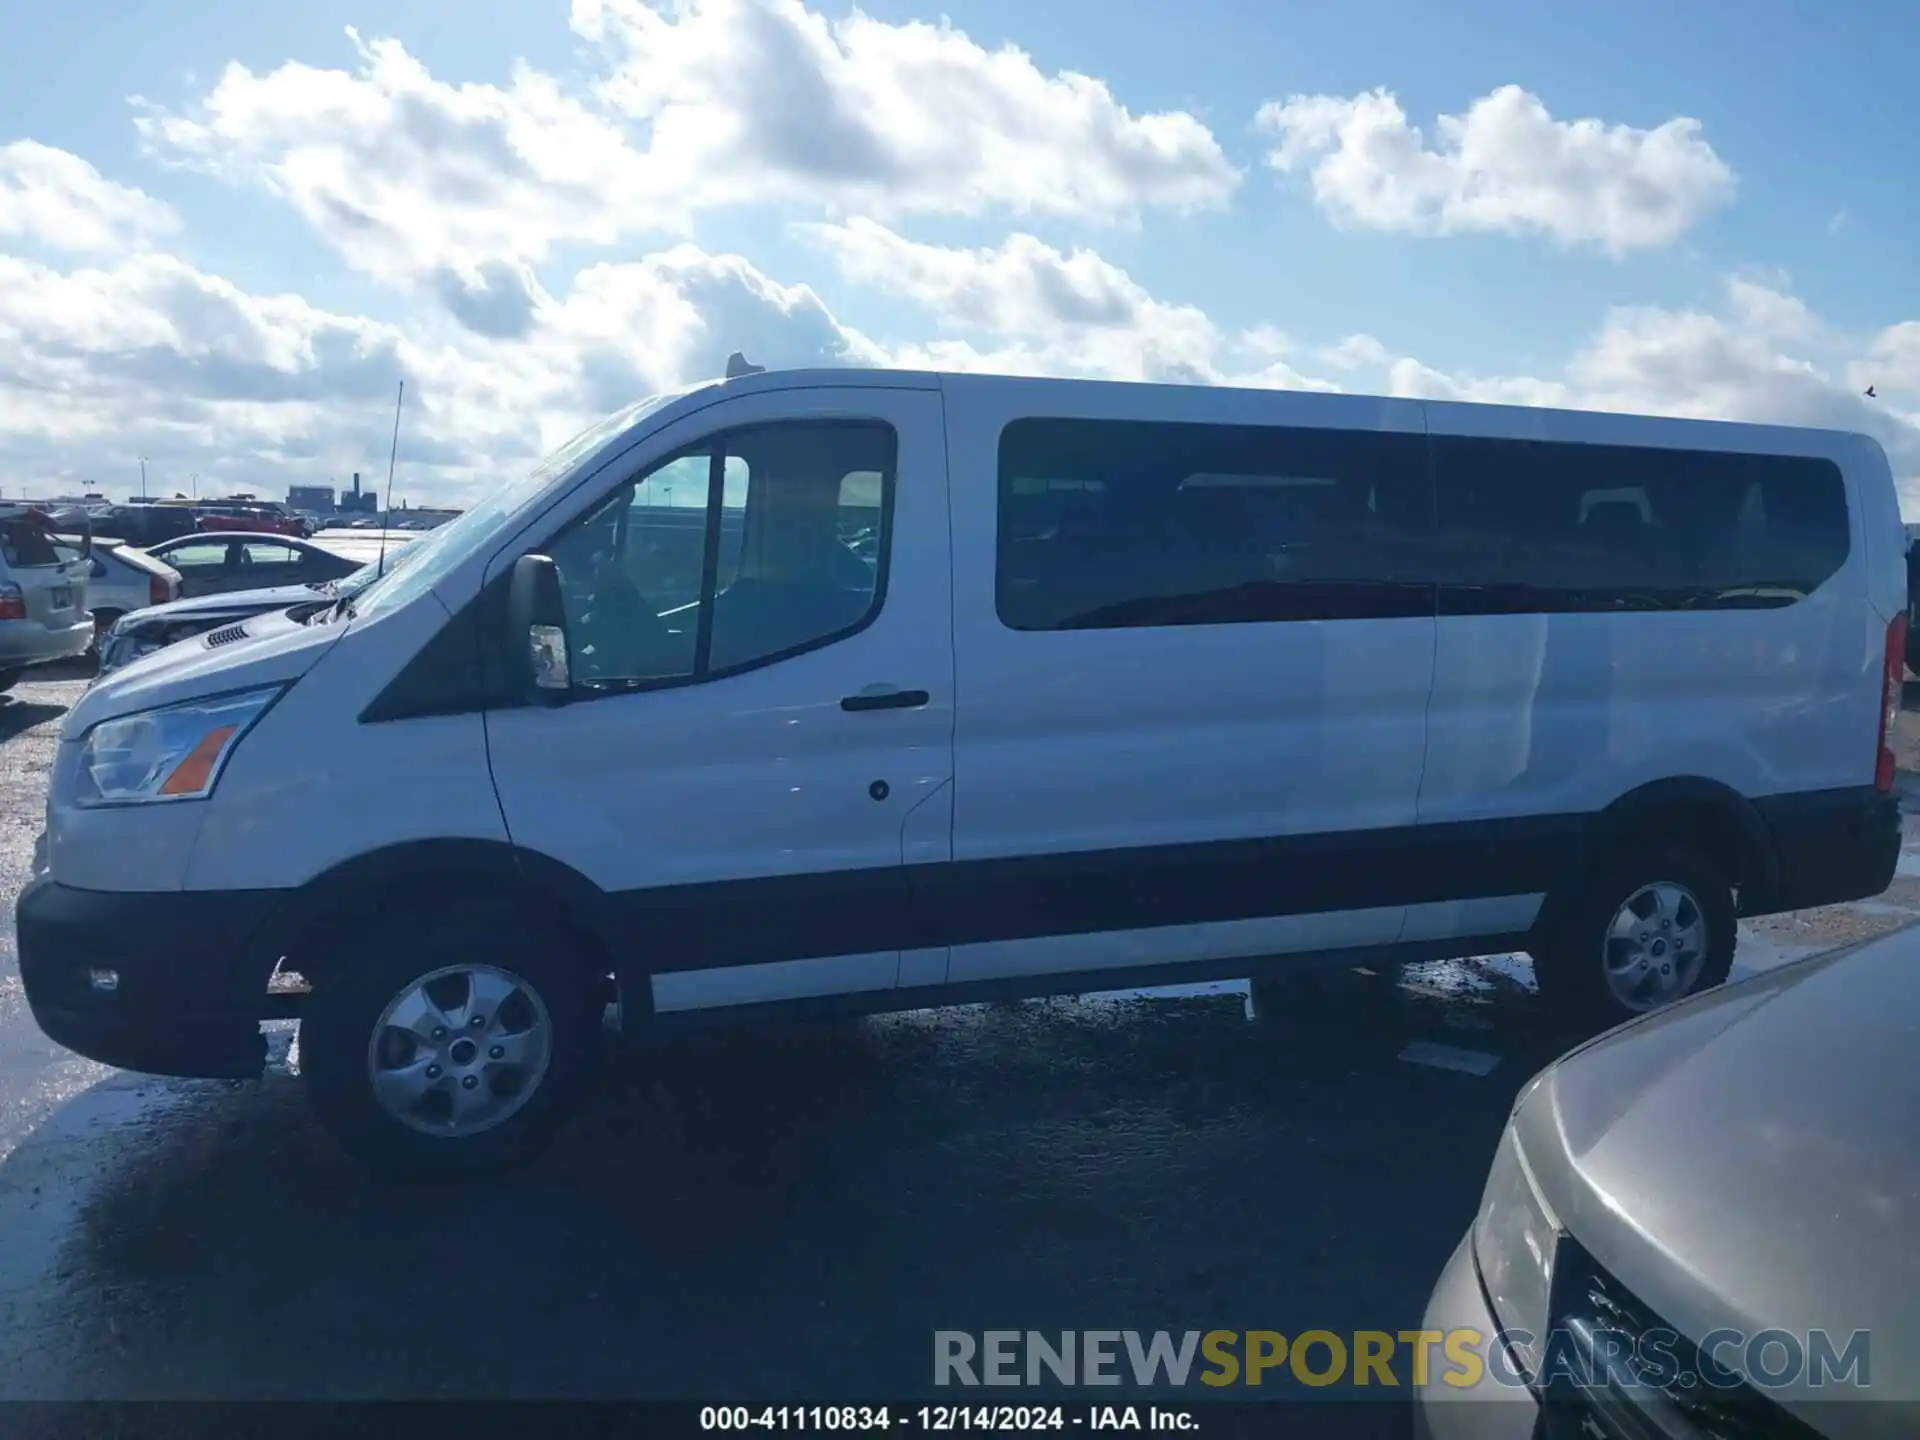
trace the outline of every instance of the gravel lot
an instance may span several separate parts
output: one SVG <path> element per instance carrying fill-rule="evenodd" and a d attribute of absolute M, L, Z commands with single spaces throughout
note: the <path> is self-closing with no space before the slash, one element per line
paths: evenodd
<path fill-rule="evenodd" d="M 1501 960 L 1435 967 L 1399 986 L 1343 974 L 1305 983 L 1287 1015 L 1251 1025 L 1239 994 L 1032 1003 L 700 1038 L 613 1070 L 541 1167 L 467 1187 L 383 1188 L 350 1166 L 310 1124 L 293 1075 L 247 1084 L 146 1080 L 79 1061 L 42 1040 L 25 1011 L 14 960 L 11 908 L 28 866 L 56 724 L 84 681 L 59 677 L 19 685 L 0 725 L 0 1398 L 643 1397 L 853 1400 L 928 1394 L 935 1328 L 1409 1329 L 1473 1210 L 1486 1163 L 1516 1088 L 1564 1042 L 1539 1028 L 1519 964 Z M 1748 926 L 1741 964 L 1770 964 L 1920 915 L 1920 864 L 1879 901 Z M 1485 1078 L 1396 1058 L 1417 1037 L 1499 1054 Z M 1920 771 L 1920 724 L 1910 715 L 1902 743 Z"/>

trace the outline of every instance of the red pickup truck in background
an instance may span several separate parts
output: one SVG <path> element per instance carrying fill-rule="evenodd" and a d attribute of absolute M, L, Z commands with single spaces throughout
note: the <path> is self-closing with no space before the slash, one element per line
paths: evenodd
<path fill-rule="evenodd" d="M 200 532 L 233 531 L 280 534 L 304 538 L 313 532 L 308 522 L 271 502 L 225 503 L 198 506 L 199 516 L 194 528 Z"/>

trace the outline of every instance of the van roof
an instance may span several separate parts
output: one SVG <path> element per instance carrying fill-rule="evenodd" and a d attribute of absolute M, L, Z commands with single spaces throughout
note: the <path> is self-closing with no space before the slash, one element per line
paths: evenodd
<path fill-rule="evenodd" d="M 1217 396 L 1224 410 L 1240 410 L 1251 395 L 1321 398 L 1415 407 L 1440 431 L 1508 438 L 1693 448 L 1725 447 L 1805 453 L 1867 445 L 1879 451 L 1879 443 L 1865 433 L 1821 427 L 1402 397 L 1265 388 L 849 367 L 771 370 L 692 384 L 671 405 L 718 387 L 736 395 L 816 386 L 926 390 L 1011 388 L 1085 400 L 1144 390 Z"/>

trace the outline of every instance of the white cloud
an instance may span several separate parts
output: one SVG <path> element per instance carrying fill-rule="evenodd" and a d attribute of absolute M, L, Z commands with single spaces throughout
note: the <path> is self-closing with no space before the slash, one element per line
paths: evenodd
<path fill-rule="evenodd" d="M 660 178 L 615 122 L 562 91 L 556 81 L 520 65 L 506 87 L 438 81 L 395 40 L 363 41 L 349 30 L 361 64 L 356 73 L 289 62 L 264 75 L 231 63 L 201 102 L 184 114 L 151 108 L 135 122 L 149 147 L 164 158 L 205 169 L 229 181 L 258 183 L 286 202 L 354 267 L 386 280 L 428 277 L 444 294 L 493 296 L 489 311 L 497 322 L 529 308 L 524 265 L 571 241 L 607 246 L 640 229 L 673 229 L 685 216 L 662 202 Z"/>
<path fill-rule="evenodd" d="M 567 299 L 543 308 L 530 343 L 554 365 L 559 392 L 567 396 L 581 423 L 641 395 L 724 372 L 727 355 L 740 350 L 756 364 L 782 369 L 888 363 L 885 354 L 860 334 L 841 325 L 809 286 L 779 284 L 738 255 L 710 255 L 688 244 L 638 262 L 592 266 L 579 274 Z"/>
<path fill-rule="evenodd" d="M 395 382 L 408 381 L 397 493 L 421 501 L 463 498 L 477 481 L 522 467 L 587 422 L 641 395 L 721 372 L 727 351 L 745 347 L 759 362 L 784 367 L 881 360 L 878 350 L 838 323 L 811 289 L 774 283 L 745 260 L 681 246 L 641 262 L 591 267 L 560 298 L 537 292 L 523 339 L 500 344 L 452 326 L 403 327 L 319 310 L 296 295 L 253 295 L 167 255 L 137 255 L 108 267 L 64 270 L 0 254 L 0 460 L 9 490 L 105 485 L 116 496 L 133 482 L 144 454 L 157 488 L 180 488 L 197 471 L 206 487 L 276 487 L 384 469 Z"/>
<path fill-rule="evenodd" d="M 1392 357 L 1384 345 L 1372 336 L 1358 333 L 1320 351 L 1321 362 L 1341 371 L 1350 371 L 1370 366 L 1382 367 L 1390 363 Z"/>
<path fill-rule="evenodd" d="M 1856 385 L 1860 390 L 1872 385 L 1881 396 L 1901 397 L 1920 405 L 1920 321 L 1907 321 L 1889 327 L 1876 336 L 1868 348 L 1866 357 L 1851 372 Z"/>
<path fill-rule="evenodd" d="M 1088 248 L 1062 252 L 1027 234 L 1015 234 L 994 247 L 956 248 L 913 242 L 865 217 L 841 225 L 805 223 L 794 228 L 828 248 L 845 276 L 852 280 L 914 301 L 950 321 L 1007 334 L 1138 328 L 1187 329 L 1210 339 L 1212 326 L 1198 309 L 1158 303 L 1126 273 Z"/>
<path fill-rule="evenodd" d="M 579 93 L 522 63 L 505 86 L 450 83 L 435 76 L 397 40 L 350 37 L 359 62 L 353 71 L 289 62 L 265 73 L 232 63 L 199 103 L 178 111 L 146 105 L 136 124 L 154 155 L 281 196 L 354 267 L 388 281 L 422 281 L 471 327 L 496 339 L 525 332 L 535 302 L 529 268 L 566 244 L 612 247 L 638 236 L 686 236 L 699 212 L 726 205 L 797 203 L 811 210 L 972 214 L 993 208 L 1104 220 L 1125 219 L 1150 206 L 1184 209 L 1223 203 L 1240 178 L 1204 124 L 1184 113 L 1133 114 L 1088 76 L 1044 74 L 1018 49 L 987 50 L 950 26 L 889 25 L 858 14 L 833 24 L 795 0 L 691 0 L 667 9 L 626 0 L 575 0 L 572 22 L 610 67 L 599 95 Z"/>
<path fill-rule="evenodd" d="M 617 66 L 601 92 L 624 112 L 651 125 L 650 154 L 677 169 L 688 194 L 706 199 L 777 198 L 876 212 L 976 213 L 986 208 L 1100 219 L 1123 218 L 1144 207 L 1201 208 L 1224 202 L 1240 178 L 1203 122 L 1184 112 L 1133 114 L 1097 79 L 1070 72 L 1049 75 L 1011 44 L 991 51 L 947 23 L 890 24 L 859 13 L 834 22 L 796 0 L 572 0 L 575 31 L 601 45 Z"/>
<path fill-rule="evenodd" d="M 29 140 L 22 140 L 0 147 L 0 239 L 24 241 L 71 252 L 112 252 L 176 230 L 180 224 L 172 208 L 136 188 L 106 179 L 92 164 L 74 154 Z"/>
<path fill-rule="evenodd" d="M 1383 89 L 1348 97 L 1306 94 L 1262 106 L 1255 126 L 1278 141 L 1266 159 L 1279 172 L 1309 174 L 1317 203 L 1337 222 L 1358 227 L 1433 235 L 1473 232 L 1544 235 L 1564 244 L 1591 244 L 1615 254 L 1671 244 L 1732 195 L 1735 175 L 1701 136 L 1698 122 L 1683 116 L 1646 130 L 1592 119 L 1557 121 L 1536 96 L 1510 84 L 1474 101 L 1464 115 L 1441 115 L 1436 123 L 1437 143 L 1431 147 L 1391 93 Z"/>
<path fill-rule="evenodd" d="M 997 246 L 962 248 L 914 242 L 865 217 L 842 224 L 803 224 L 794 228 L 828 251 L 846 278 L 927 309 L 948 336 L 898 345 L 890 352 L 897 363 L 936 368 L 1190 383 L 1332 388 L 1293 369 L 1283 358 L 1290 346 L 1268 326 L 1233 335 L 1223 331 L 1199 308 L 1157 300 L 1126 272 L 1085 247 L 1063 252 L 1027 234 L 1014 234 Z"/>
<path fill-rule="evenodd" d="M 1612 310 L 1557 377 L 1446 374 L 1407 356 L 1395 356 L 1371 336 L 1353 337 L 1344 344 L 1382 370 L 1389 393 L 1424 398 L 1558 407 L 1834 428 L 1871 434 L 1887 449 L 1909 513 L 1920 514 L 1920 417 L 1901 415 L 1864 397 L 1854 380 L 1861 372 L 1860 347 L 1813 316 L 1795 296 L 1752 279 L 1728 281 L 1722 310 L 1621 307 Z M 1920 398 L 1920 324 L 1912 322 L 1883 332 L 1868 348 Z"/>
<path fill-rule="evenodd" d="M 409 382 L 398 492 L 419 501 L 464 498 L 476 480 L 520 468 L 585 422 L 637 396 L 719 372 L 732 349 L 776 368 L 846 364 L 1285 387 L 1339 388 L 1299 367 L 1302 352 L 1355 388 L 1413 396 L 1835 426 L 1874 433 L 1887 446 L 1914 512 L 1920 512 L 1920 418 L 1893 408 L 1892 396 L 1920 402 L 1920 321 L 1858 341 L 1819 320 L 1778 279 L 1732 278 L 1717 308 L 1615 308 L 1557 375 L 1452 374 L 1362 334 L 1306 351 L 1270 325 L 1228 330 L 1197 308 L 1156 298 L 1122 269 L 1086 248 L 1062 251 L 1024 234 L 984 248 L 943 247 L 910 240 L 867 218 L 803 229 L 851 281 L 907 301 L 927 318 L 884 344 L 843 324 L 813 287 L 773 280 L 746 259 L 681 244 L 641 260 L 588 266 L 558 295 L 530 282 L 517 338 L 496 341 L 451 323 L 400 326 L 322 311 L 294 295 L 252 295 L 163 254 L 131 255 L 107 266 L 67 270 L 0 255 L 0 458 L 16 482 L 129 484 L 146 454 L 158 486 L 177 486 L 194 470 L 210 484 L 277 485 L 382 469 L 394 380 Z M 1883 401 L 1865 400 L 1856 379 L 1871 368 Z"/>
<path fill-rule="evenodd" d="M 176 471 L 179 484 L 190 470 L 237 484 L 338 465 L 350 470 L 381 428 L 378 416 L 403 368 L 432 374 L 435 357 L 409 344 L 392 326 L 321 312 L 294 295 L 254 296 L 167 256 L 146 253 L 107 267 L 65 271 L 0 255 L 0 455 L 5 458 L 9 487 L 47 481 L 112 484 L 115 493 L 137 474 L 137 456 L 152 457 L 156 475 Z"/>

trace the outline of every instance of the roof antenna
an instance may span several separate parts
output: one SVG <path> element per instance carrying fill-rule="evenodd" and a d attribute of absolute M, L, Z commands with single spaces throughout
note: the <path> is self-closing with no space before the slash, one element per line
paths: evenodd
<path fill-rule="evenodd" d="M 742 352 L 732 352 L 727 361 L 725 378 L 729 380 L 766 372 L 766 367 L 750 364 Z"/>
<path fill-rule="evenodd" d="M 392 442 L 390 452 L 389 475 L 386 488 L 386 495 L 381 518 L 381 536 L 376 573 L 376 579 L 384 577 L 384 558 L 387 545 L 387 517 L 391 508 L 391 495 L 397 451 L 397 442 L 402 404 L 404 399 L 404 378 L 399 382 Z"/>

